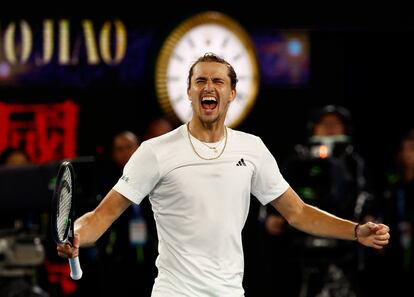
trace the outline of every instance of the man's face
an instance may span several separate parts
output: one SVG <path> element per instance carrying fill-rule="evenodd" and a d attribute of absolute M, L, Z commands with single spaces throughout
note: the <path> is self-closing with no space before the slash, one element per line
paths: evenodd
<path fill-rule="evenodd" d="M 224 121 L 230 102 L 236 97 L 236 91 L 231 89 L 231 82 L 228 73 L 227 67 L 223 64 L 215 62 L 200 62 L 194 67 L 193 74 L 191 78 L 191 84 L 188 90 L 188 95 L 192 103 L 193 115 L 194 117 L 198 117 L 203 123 L 213 123 L 220 120 Z"/>

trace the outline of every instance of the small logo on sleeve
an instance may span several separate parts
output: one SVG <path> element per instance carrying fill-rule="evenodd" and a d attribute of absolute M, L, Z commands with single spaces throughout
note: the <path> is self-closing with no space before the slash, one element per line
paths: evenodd
<path fill-rule="evenodd" d="M 127 176 L 123 175 L 121 178 L 121 180 L 124 180 L 127 184 L 129 182 L 130 178 Z"/>
<path fill-rule="evenodd" d="M 243 158 L 242 158 L 237 162 L 236 166 L 247 166 Z"/>

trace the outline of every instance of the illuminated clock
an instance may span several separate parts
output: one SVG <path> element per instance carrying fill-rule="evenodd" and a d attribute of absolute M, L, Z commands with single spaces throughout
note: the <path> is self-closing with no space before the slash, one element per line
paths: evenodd
<path fill-rule="evenodd" d="M 248 34 L 238 22 L 226 15 L 218 12 L 209 11 L 197 14 L 184 21 L 173 30 L 164 43 L 157 58 L 155 78 L 158 99 L 162 108 L 167 114 L 184 123 L 190 120 L 192 116 L 192 109 L 187 94 L 187 78 L 190 67 L 198 58 L 208 52 L 215 53 L 229 62 L 234 68 L 238 76 L 237 93 L 236 99 L 230 104 L 225 124 L 230 127 L 234 127 L 241 123 L 253 106 L 256 99 L 259 82 L 258 65 L 253 43 Z"/>

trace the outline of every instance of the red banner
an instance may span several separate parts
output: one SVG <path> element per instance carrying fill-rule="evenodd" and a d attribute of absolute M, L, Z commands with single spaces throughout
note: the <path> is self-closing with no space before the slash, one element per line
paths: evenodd
<path fill-rule="evenodd" d="M 11 104 L 0 102 L 0 154 L 6 147 L 22 148 L 26 151 L 32 163 L 43 163 L 48 161 L 57 160 L 64 158 L 72 158 L 76 156 L 77 140 L 78 112 L 79 108 L 77 104 L 70 100 L 67 100 L 62 103 L 46 104 Z"/>

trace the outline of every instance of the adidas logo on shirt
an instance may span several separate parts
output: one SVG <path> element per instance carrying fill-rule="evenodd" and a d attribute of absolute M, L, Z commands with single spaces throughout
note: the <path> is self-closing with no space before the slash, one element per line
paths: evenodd
<path fill-rule="evenodd" d="M 247 166 L 243 158 L 242 158 L 237 162 L 236 166 Z"/>

